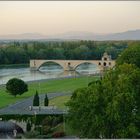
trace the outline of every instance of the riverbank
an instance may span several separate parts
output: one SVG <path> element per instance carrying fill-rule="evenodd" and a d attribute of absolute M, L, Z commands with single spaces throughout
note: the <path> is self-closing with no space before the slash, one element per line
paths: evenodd
<path fill-rule="evenodd" d="M 91 76 L 84 76 L 80 77 L 69 77 L 65 78 L 51 79 L 38 80 L 33 82 L 28 82 L 28 92 L 27 92 L 20 96 L 14 97 L 13 96 L 6 92 L 5 86 L 2 86 L 0 89 L 0 108 L 7 106 L 10 104 L 17 103 L 15 102 L 20 101 L 22 100 L 30 97 L 34 95 L 37 89 L 40 95 L 41 94 L 47 93 L 50 94 L 53 92 L 61 92 L 63 93 L 72 92 L 76 89 L 78 88 L 87 87 L 89 82 L 90 82 L 97 79 L 99 77 Z"/>
<path fill-rule="evenodd" d="M 29 67 L 29 64 L 2 64 L 1 66 L 0 64 L 0 69 L 5 68 L 22 68 Z"/>
<path fill-rule="evenodd" d="M 96 75 L 98 74 L 94 75 L 90 75 L 84 76 L 86 75 L 72 76 L 68 76 L 55 78 L 51 78 L 45 79 L 36 80 L 24 81 L 28 84 L 35 83 L 48 82 L 46 81 L 58 80 L 69 79 L 74 78 L 87 77 L 91 77 L 89 76 L 96 77 L 100 77 L 100 75 Z M 1 84 L 0 87 L 5 87 L 6 84 Z"/>
<path fill-rule="evenodd" d="M 73 78 L 84 77 L 86 76 L 65 76 L 67 77 L 63 77 L 53 78 L 45 79 L 35 80 L 25 81 L 27 84 L 38 83 L 50 81 L 55 80 L 60 80 Z M 1 87 L 5 87 L 6 84 L 1 84 L 0 87 L 1 89 Z"/>

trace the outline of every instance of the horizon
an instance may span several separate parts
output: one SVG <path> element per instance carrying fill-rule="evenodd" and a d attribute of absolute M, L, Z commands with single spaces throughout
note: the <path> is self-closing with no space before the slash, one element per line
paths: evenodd
<path fill-rule="evenodd" d="M 131 31 L 129 32 L 134 31 L 139 31 L 140 29 L 131 29 L 133 30 L 128 30 L 120 32 L 116 32 L 110 33 L 112 32 L 108 33 L 98 33 L 87 31 L 68 31 L 61 33 L 57 33 L 52 35 L 48 35 L 38 32 L 25 32 L 19 33 L 5 34 L 0 34 L 0 36 L 4 36 L 13 35 L 18 35 L 31 34 L 37 35 L 38 33 L 38 35 L 49 36 L 47 37 L 58 35 L 62 35 L 60 34 L 64 35 L 62 34 L 73 33 L 85 33 L 83 32 L 87 33 L 91 33 L 97 35 L 103 35 L 116 34 L 128 32 Z"/>
<path fill-rule="evenodd" d="M 1 32 L 0 35 L 18 34 L 33 33 L 38 33 L 43 35 L 47 35 L 51 36 L 52 35 L 61 34 L 69 32 L 88 32 L 98 34 L 104 34 L 117 33 L 140 29 L 140 19 L 138 18 L 140 15 L 140 1 L 0 1 L 0 12 L 1 24 L 0 28 Z"/>

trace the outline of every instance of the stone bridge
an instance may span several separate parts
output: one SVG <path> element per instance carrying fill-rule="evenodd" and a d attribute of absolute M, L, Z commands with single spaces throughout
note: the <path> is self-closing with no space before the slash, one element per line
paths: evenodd
<path fill-rule="evenodd" d="M 98 68 L 98 69 L 103 70 L 105 68 L 111 68 L 115 65 L 115 61 L 112 60 L 110 55 L 106 55 L 108 54 L 106 53 L 105 52 L 101 60 L 38 60 L 40 59 L 36 60 L 38 59 L 34 60 L 30 60 L 30 69 L 33 70 L 39 70 L 39 69 L 44 63 L 53 62 L 59 64 L 64 70 L 65 71 L 76 70 L 77 67 L 82 64 L 85 63 L 95 64 Z"/>

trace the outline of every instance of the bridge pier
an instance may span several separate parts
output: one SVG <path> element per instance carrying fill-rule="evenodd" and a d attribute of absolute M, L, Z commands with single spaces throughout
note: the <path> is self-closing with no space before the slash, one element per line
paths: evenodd
<path fill-rule="evenodd" d="M 30 67 L 30 70 L 33 71 L 37 71 L 39 69 L 36 67 Z"/>

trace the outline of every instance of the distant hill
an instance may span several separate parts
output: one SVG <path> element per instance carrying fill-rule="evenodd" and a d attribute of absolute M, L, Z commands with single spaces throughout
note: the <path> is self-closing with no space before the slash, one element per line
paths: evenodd
<path fill-rule="evenodd" d="M 22 34 L 12 34 L 4 35 L 0 35 L 0 40 L 6 40 L 4 39 L 10 40 L 14 40 L 15 39 L 19 40 L 23 40 L 30 39 L 28 40 L 36 39 L 34 40 L 38 39 L 36 40 L 41 39 L 46 39 L 46 36 L 42 35 L 38 33 L 24 33 Z"/>
<path fill-rule="evenodd" d="M 140 30 L 136 30 L 132 31 L 128 31 L 119 33 L 106 34 L 102 35 L 103 34 L 97 34 L 90 32 L 69 32 L 62 34 L 60 34 L 56 36 L 52 36 L 52 38 L 56 38 L 59 37 L 59 39 L 75 39 L 90 40 L 101 40 L 99 41 L 104 40 L 140 40 Z"/>
<path fill-rule="evenodd" d="M 107 35 L 100 36 L 99 38 L 96 39 L 103 40 L 140 40 L 140 30 L 134 30 L 132 31 L 128 31 L 120 33 L 116 33 Z"/>
<path fill-rule="evenodd" d="M 119 33 L 103 34 L 98 34 L 90 32 L 80 32 L 76 31 L 72 32 L 68 32 L 61 34 L 57 34 L 52 36 L 48 36 L 37 33 L 32 33 L 16 34 L 4 35 L 0 35 L 0 40 L 14 40 L 12 39 L 17 40 L 39 40 L 43 39 L 48 40 L 97 40 L 101 41 L 106 40 L 140 40 L 140 30 L 131 30 L 133 31 L 128 31 Z"/>

